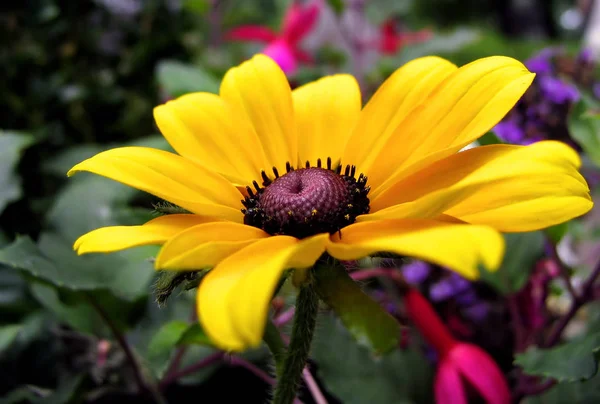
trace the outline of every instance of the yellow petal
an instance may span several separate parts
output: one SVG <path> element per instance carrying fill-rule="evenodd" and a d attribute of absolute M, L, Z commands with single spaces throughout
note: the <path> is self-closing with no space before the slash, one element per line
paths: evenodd
<path fill-rule="evenodd" d="M 194 270 L 213 267 L 224 258 L 259 239 L 269 237 L 269 234 L 258 228 L 242 224 L 227 222 L 204 223 L 187 229 L 169 240 L 161 249 L 155 261 L 155 267 L 159 269 Z"/>
<path fill-rule="evenodd" d="M 297 160 L 297 140 L 295 131 L 292 100 L 290 86 L 284 73 L 275 62 L 265 55 L 256 55 L 250 60 L 243 63 L 239 66 L 231 69 L 225 75 L 221 84 L 220 95 L 232 107 L 234 119 L 249 122 L 259 139 L 261 143 L 270 166 L 276 166 L 282 171 L 287 161 L 295 167 Z M 272 167 L 263 167 L 267 169 Z"/>
<path fill-rule="evenodd" d="M 79 255 L 94 252 L 100 252 L 104 253 L 117 251 L 133 247 L 145 245 L 158 245 L 162 244 L 175 235 L 188 228 L 199 224 L 215 220 L 215 219 L 189 214 L 174 214 L 155 218 L 140 226 L 115 226 L 100 228 L 85 234 L 76 240 L 73 247 Z"/>
<path fill-rule="evenodd" d="M 227 350 L 239 351 L 260 345 L 271 299 L 284 270 L 298 264 L 312 265 L 324 251 L 327 237 L 319 235 L 312 238 L 300 240 L 287 236 L 276 236 L 257 241 L 225 259 L 212 270 L 202 281 L 198 290 L 198 315 L 204 329 L 216 345 Z M 316 238 L 319 242 L 315 243 Z"/>
<path fill-rule="evenodd" d="M 377 153 L 399 124 L 434 91 L 443 80 L 456 70 L 456 66 L 449 62 L 438 57 L 424 57 L 408 62 L 397 70 L 387 79 L 369 101 L 360 115 L 359 120 L 346 146 L 342 160 L 344 164 L 352 164 L 357 166 L 361 172 L 367 171 L 368 167 L 372 162 L 369 158 Z"/>
<path fill-rule="evenodd" d="M 251 184 L 253 180 L 260 178 L 260 170 L 269 167 L 260 142 L 257 136 L 249 126 L 244 125 L 235 118 L 231 109 L 219 96 L 208 93 L 192 93 L 154 108 L 154 114 L 156 122 L 162 133 L 176 151 L 181 155 L 211 170 L 219 173 L 237 185 L 245 186 Z"/>
<path fill-rule="evenodd" d="M 572 148 L 560 142 L 546 141 L 527 146 L 494 145 L 475 148 L 448 157 L 394 184 L 372 200 L 371 207 L 373 214 L 361 216 L 359 221 L 401 218 L 432 218 L 445 214 L 469 223 L 489 225 L 503 232 L 519 231 L 529 231 L 543 228 L 569 220 L 590 210 L 592 205 L 586 181 L 577 170 L 580 164 L 578 155 Z"/>
<path fill-rule="evenodd" d="M 334 166 L 340 161 L 342 152 L 360 115 L 361 105 L 361 93 L 355 78 L 349 75 L 341 74 L 323 78 L 295 89 L 293 93 L 294 110 L 296 119 L 296 130 L 299 140 L 298 148 L 299 158 L 299 166 L 308 161 L 314 166 L 319 158 L 324 162 L 331 156 Z"/>
<path fill-rule="evenodd" d="M 326 248 L 329 254 L 341 260 L 355 260 L 377 252 L 386 252 L 409 256 L 421 259 L 447 267 L 470 279 L 476 279 L 479 275 L 478 267 L 481 263 L 490 270 L 498 269 L 504 252 L 504 238 L 492 228 L 484 226 L 453 224 L 427 220 L 387 220 L 356 223 L 341 230 L 341 238 L 337 235 L 332 236 L 333 242 Z"/>
<path fill-rule="evenodd" d="M 221 218 L 234 221 L 241 221 L 243 217 L 241 210 L 241 194 L 229 181 L 217 174 L 203 168 L 175 154 L 155 149 L 140 147 L 122 147 L 103 152 L 74 166 L 68 173 L 69 176 L 80 171 L 86 171 L 98 174 L 154 195 L 200 215 Z"/>
<path fill-rule="evenodd" d="M 395 132 L 372 157 L 373 164 L 367 172 L 374 196 L 398 179 L 406 169 L 422 160 L 427 163 L 453 154 L 488 131 L 507 114 L 528 88 L 535 75 L 529 72 L 524 65 L 513 59 L 505 57 L 488 57 L 471 63 L 460 68 L 447 78 L 428 98 L 421 106 L 396 128 Z"/>

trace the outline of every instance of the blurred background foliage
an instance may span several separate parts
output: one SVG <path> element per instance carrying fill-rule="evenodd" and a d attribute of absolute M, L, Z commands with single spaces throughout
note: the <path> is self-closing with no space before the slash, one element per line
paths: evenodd
<path fill-rule="evenodd" d="M 160 380 L 169 370 L 175 346 L 186 346 L 179 367 L 184 369 L 219 353 L 192 331 L 194 291 L 177 290 L 166 306 L 158 309 L 151 289 L 156 280 L 151 261 L 158 249 L 146 246 L 115 254 L 77 257 L 70 246 L 79 235 L 99 227 L 118 224 L 139 224 L 152 217 L 152 198 L 104 178 L 83 175 L 67 180 L 66 173 L 72 165 L 98 152 L 118 145 L 143 145 L 170 150 L 153 124 L 152 107 L 171 98 L 192 91 L 217 92 L 224 71 L 261 50 L 260 46 L 225 41 L 225 32 L 242 24 L 262 24 L 278 30 L 290 0 L 30 0 L 4 4 L 0 10 L 0 118 L 0 280 L 0 403 L 48 403 L 113 402 L 120 399 L 149 402 L 150 396 L 136 393 L 135 375 L 116 335 L 126 338 L 146 381 Z M 577 53 L 588 15 L 573 17 L 574 1 L 432 0 L 366 0 L 364 17 L 376 28 L 393 16 L 406 30 L 432 29 L 432 39 L 403 47 L 397 53 L 370 59 L 362 72 L 367 96 L 395 69 L 407 61 L 423 55 L 438 54 L 460 65 L 484 56 L 502 54 L 525 60 L 546 46 L 559 45 Z M 312 357 L 319 383 L 330 403 L 431 402 L 432 367 L 418 346 L 397 350 L 383 358 L 375 358 L 349 336 L 333 317 L 325 316 L 320 322 Z M 269 371 L 268 354 L 263 348 L 230 361 L 215 362 L 161 386 L 169 402 L 227 401 L 262 402 L 268 397 L 269 381 L 258 377 L 247 364 Z M 529 270 L 544 252 L 544 235 L 535 232 L 509 240 L 515 246 L 498 274 L 485 276 L 480 287 L 485 295 L 500 301 L 524 288 Z M 556 242 L 568 236 L 572 255 L 590 256 L 593 263 L 577 261 L 571 266 L 586 273 L 595 264 L 599 232 L 594 217 L 551 230 Z M 314 49 L 316 63 L 301 67 L 291 79 L 293 86 L 336 71 L 357 72 L 351 55 L 328 42 Z M 561 402 L 566 397 L 579 397 L 576 402 L 598 402 L 600 395 L 595 359 L 591 359 L 592 372 L 577 377 L 588 382 L 562 384 L 530 402 Z M 596 118 L 587 107 L 578 113 L 588 121 L 574 121 L 593 167 L 600 152 Z M 531 375 L 554 375 L 548 364 L 522 359 Z M 341 18 L 351 1 L 329 0 L 330 16 Z M 506 346 L 493 354 L 505 369 L 511 369 L 512 360 Z M 582 328 L 600 333 L 600 323 L 591 309 Z M 588 342 L 586 353 L 597 352 L 600 340 Z M 564 288 L 557 284 L 553 290 L 559 305 Z M 314 402 L 304 387 L 300 395 L 305 403 Z M 559 352 L 553 362 L 568 358 Z"/>

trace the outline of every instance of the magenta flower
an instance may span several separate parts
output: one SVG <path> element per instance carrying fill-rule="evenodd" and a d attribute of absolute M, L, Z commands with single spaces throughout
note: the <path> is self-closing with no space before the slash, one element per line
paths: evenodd
<path fill-rule="evenodd" d="M 227 39 L 249 42 L 256 42 L 265 43 L 266 47 L 261 52 L 272 58 L 281 68 L 285 73 L 289 75 L 294 73 L 300 63 L 308 63 L 312 62 L 312 57 L 299 47 L 300 43 L 311 31 L 315 25 L 320 11 L 320 1 L 315 1 L 307 5 L 303 5 L 294 0 L 284 16 L 281 30 L 278 34 L 267 27 L 258 25 L 243 25 L 232 30 L 226 35 Z"/>
<path fill-rule="evenodd" d="M 389 55 L 396 54 L 403 46 L 423 42 L 429 40 L 433 35 L 432 31 L 428 29 L 412 32 L 398 32 L 395 21 L 393 19 L 389 19 L 382 24 L 380 28 L 379 41 L 379 49 L 381 53 Z"/>
<path fill-rule="evenodd" d="M 427 300 L 417 290 L 411 289 L 404 295 L 404 300 L 408 314 L 414 325 L 437 352 L 439 359 L 437 372 L 434 383 L 434 396 L 437 404 L 468 404 L 468 391 L 474 391 L 489 404 L 505 404 L 510 403 L 510 392 L 505 377 L 492 358 L 482 349 L 472 344 L 464 343 L 455 340 Z"/>

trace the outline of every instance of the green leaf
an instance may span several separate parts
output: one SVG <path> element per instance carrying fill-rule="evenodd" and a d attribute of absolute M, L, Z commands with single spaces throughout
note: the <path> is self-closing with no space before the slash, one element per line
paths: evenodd
<path fill-rule="evenodd" d="M 33 282 L 30 286 L 31 293 L 42 305 L 56 316 L 59 321 L 68 325 L 78 331 L 90 334 L 96 334 L 99 329 L 103 324 L 102 320 L 94 309 L 88 304 L 77 303 L 72 305 L 67 305 L 61 301 L 57 290 L 52 286 L 39 282 Z"/>
<path fill-rule="evenodd" d="M 558 244 L 562 239 L 569 231 L 570 227 L 569 222 L 564 222 L 564 223 L 549 227 L 545 229 L 545 232 L 554 243 Z"/>
<path fill-rule="evenodd" d="M 525 353 L 517 355 L 515 359 L 515 364 L 519 365 L 527 374 L 553 378 L 560 382 L 568 382 L 588 380 L 596 375 L 598 368 L 597 353 L 600 349 L 600 331 L 589 335 L 575 339 L 569 342 L 550 349 L 529 348 Z"/>
<path fill-rule="evenodd" d="M 12 324 L 0 326 L 0 354 L 6 349 L 13 343 L 22 327 L 21 324 Z"/>
<path fill-rule="evenodd" d="M 182 6 L 186 10 L 194 13 L 200 16 L 205 16 L 210 9 L 211 5 L 208 0 L 184 0 Z"/>
<path fill-rule="evenodd" d="M 206 71 L 197 66 L 189 65 L 178 61 L 170 60 L 164 60 L 158 64 L 156 72 L 159 84 L 169 97 L 177 97 L 183 94 L 200 91 L 205 92 L 218 93 L 219 87 L 219 80 Z"/>
<path fill-rule="evenodd" d="M 22 386 L 10 392 L 0 399 L 0 404 L 18 404 L 22 403 L 41 404 L 60 404 L 73 402 L 73 397 L 82 382 L 85 378 L 84 374 L 64 376 L 59 384 L 57 390 L 52 390 L 31 385 Z"/>
<path fill-rule="evenodd" d="M 373 357 L 370 351 L 357 344 L 341 323 L 332 315 L 323 315 L 319 319 L 313 344 L 311 358 L 318 364 L 318 374 L 326 389 L 345 404 L 386 403 L 433 403 L 433 397 L 431 397 L 433 369 L 425 357 L 419 351 L 396 349 L 389 354 L 382 357 Z"/>
<path fill-rule="evenodd" d="M 566 403 L 581 404 L 595 404 L 600 402 L 600 374 L 596 374 L 593 378 L 584 382 L 562 383 L 557 384 L 549 390 L 540 395 L 526 398 L 523 402 L 525 404 L 562 404 Z"/>
<path fill-rule="evenodd" d="M 189 327 L 189 323 L 184 321 L 176 320 L 163 325 L 153 337 L 148 345 L 147 354 L 146 358 L 151 363 L 151 367 L 158 370 L 160 375 L 163 373 L 174 349 L 184 333 Z"/>
<path fill-rule="evenodd" d="M 331 8 L 338 16 L 342 14 L 344 10 L 345 6 L 343 0 L 327 0 L 327 3 Z"/>
<path fill-rule="evenodd" d="M 480 146 L 490 145 L 495 144 L 502 144 L 503 142 L 499 137 L 492 132 L 488 132 L 477 140 Z"/>
<path fill-rule="evenodd" d="M 592 162 L 600 167 L 600 120 L 598 115 L 589 113 L 592 102 L 583 93 L 580 101 L 574 105 L 569 117 L 568 126 L 571 137 L 577 141 Z"/>
<path fill-rule="evenodd" d="M 41 249 L 28 237 L 20 237 L 8 246 L 0 250 L 0 264 L 23 271 L 35 277 L 49 282 L 58 287 L 63 287 L 73 290 L 89 290 L 106 289 L 127 300 L 133 300 L 147 293 L 147 289 L 154 272 L 147 258 L 156 253 L 156 247 L 147 247 L 132 249 L 124 252 L 107 255 L 93 255 L 78 257 L 66 243 L 56 234 L 47 234 L 42 236 L 40 241 Z"/>
<path fill-rule="evenodd" d="M 197 345 L 203 345 L 212 346 L 212 342 L 208 336 L 204 331 L 198 322 L 191 325 L 182 335 L 178 343 L 182 345 L 188 345 L 192 344 Z"/>
<path fill-rule="evenodd" d="M 20 198 L 22 194 L 21 186 L 21 182 L 15 171 L 15 169 L 20 159 L 22 151 L 28 147 L 34 140 L 32 136 L 23 133 L 4 131 L 0 130 L 0 212 L 2 212 L 7 204 Z"/>
<path fill-rule="evenodd" d="M 356 282 L 349 276 L 344 267 L 336 261 L 330 265 L 324 264 L 318 265 L 314 272 L 316 290 L 322 300 L 333 309 L 356 340 L 361 344 L 365 345 L 378 354 L 389 351 L 397 346 L 400 333 L 400 327 L 397 321 L 378 304 L 362 291 Z"/>
<path fill-rule="evenodd" d="M 481 280 L 487 283 L 503 294 L 508 294 L 516 292 L 524 286 L 535 263 L 543 254 L 544 250 L 544 234 L 540 231 L 535 232 L 521 233 L 513 233 L 504 235 L 506 246 L 504 259 L 500 268 L 495 272 L 490 272 L 485 269 L 481 270 Z"/>

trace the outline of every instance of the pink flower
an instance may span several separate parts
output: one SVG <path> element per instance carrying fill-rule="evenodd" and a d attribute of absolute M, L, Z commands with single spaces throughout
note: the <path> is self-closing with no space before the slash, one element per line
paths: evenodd
<path fill-rule="evenodd" d="M 429 40 L 433 35 L 429 28 L 414 32 L 398 32 L 396 26 L 394 19 L 389 19 L 380 26 L 379 49 L 381 53 L 391 55 L 396 54 L 403 46 L 423 42 Z"/>
<path fill-rule="evenodd" d="M 439 357 L 438 368 L 434 383 L 434 396 L 437 404 L 468 404 L 468 385 L 490 404 L 510 404 L 510 392 L 505 377 L 494 361 L 485 351 L 474 345 L 455 340 L 427 300 L 417 290 L 411 289 L 404 296 L 405 305 L 409 316 L 415 326 L 437 352 Z"/>
<path fill-rule="evenodd" d="M 313 60 L 310 55 L 301 49 L 299 45 L 301 41 L 313 28 L 317 20 L 320 9 L 320 1 L 315 1 L 308 5 L 302 5 L 294 1 L 287 11 L 284 17 L 281 31 L 277 34 L 267 27 L 258 25 L 246 25 L 238 27 L 230 31 L 226 37 L 231 40 L 248 41 L 266 43 L 267 45 L 262 52 L 276 61 L 286 74 L 293 74 L 296 70 L 299 63 L 309 63 Z"/>

